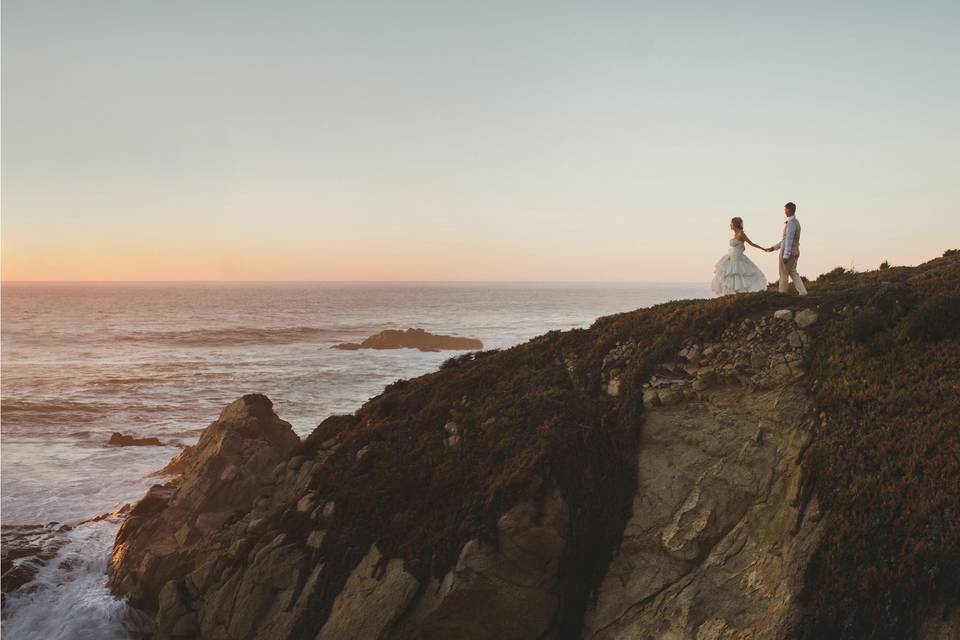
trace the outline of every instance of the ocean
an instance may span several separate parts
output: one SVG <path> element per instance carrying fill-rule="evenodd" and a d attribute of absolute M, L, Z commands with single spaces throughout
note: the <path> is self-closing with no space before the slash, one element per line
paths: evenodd
<path fill-rule="evenodd" d="M 20 639 L 127 638 L 140 622 L 138 615 L 108 593 L 104 573 L 118 519 L 86 521 L 137 499 L 159 478 L 151 475 L 185 444 L 192 444 L 225 405 L 247 392 L 268 394 L 277 413 L 303 437 L 330 414 L 351 412 L 391 382 L 432 371 L 457 352 L 334 350 L 334 344 L 362 339 L 384 329 L 422 328 L 430 332 L 479 338 L 487 350 L 515 345 L 550 330 L 589 326 L 596 317 L 676 299 L 709 296 L 708 285 L 606 284 L 290 283 L 8 284 L 2 287 L 2 347 L 0 401 L 0 499 L 5 543 L 34 535 L 44 560 L 28 554 L 18 561 L 42 564 L 33 580 L 5 598 L 2 633 Z M 114 431 L 161 439 L 165 446 L 105 447 Z"/>

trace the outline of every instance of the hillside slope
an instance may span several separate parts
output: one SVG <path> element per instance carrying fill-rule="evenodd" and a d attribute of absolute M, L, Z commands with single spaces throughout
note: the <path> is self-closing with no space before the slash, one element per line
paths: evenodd
<path fill-rule="evenodd" d="M 110 568 L 113 592 L 156 614 L 158 637 L 249 638 L 577 638 L 581 637 L 772 638 L 947 637 L 960 630 L 960 291 L 960 257 L 954 253 L 914 268 L 894 268 L 862 274 L 833 272 L 813 283 L 808 298 L 765 293 L 703 301 L 681 301 L 599 319 L 590 329 L 550 333 L 511 349 L 462 355 L 427 376 L 394 383 L 352 415 L 331 417 L 300 443 L 263 396 L 249 395 L 228 406 L 188 455 L 182 477 L 151 490 L 133 509 L 118 533 Z"/>

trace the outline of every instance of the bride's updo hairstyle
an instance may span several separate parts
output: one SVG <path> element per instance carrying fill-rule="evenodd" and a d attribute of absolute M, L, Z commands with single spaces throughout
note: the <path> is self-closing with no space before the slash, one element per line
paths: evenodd
<path fill-rule="evenodd" d="M 741 217 L 733 217 L 731 220 L 731 225 L 737 230 L 743 230 L 743 221 Z"/>

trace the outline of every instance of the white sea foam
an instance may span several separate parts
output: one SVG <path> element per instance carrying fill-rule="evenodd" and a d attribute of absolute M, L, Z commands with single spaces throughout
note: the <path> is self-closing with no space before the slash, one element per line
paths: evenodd
<path fill-rule="evenodd" d="M 3 636 L 23 640 L 104 640 L 129 638 L 132 631 L 143 630 L 147 622 L 144 615 L 111 595 L 106 586 L 105 574 L 109 551 L 117 527 L 116 523 L 104 520 L 80 525 L 66 533 L 68 541 L 49 562 L 39 570 L 34 580 L 9 596 L 7 604 L 8 617 L 2 623 Z"/>

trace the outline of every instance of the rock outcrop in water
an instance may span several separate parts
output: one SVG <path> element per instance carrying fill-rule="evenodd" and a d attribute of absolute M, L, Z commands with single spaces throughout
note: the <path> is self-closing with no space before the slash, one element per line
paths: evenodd
<path fill-rule="evenodd" d="M 950 255 L 914 269 L 898 268 L 864 274 L 832 273 L 815 282 L 805 300 L 771 293 L 668 304 L 601 319 L 589 330 L 554 332 L 503 352 L 482 352 L 451 360 L 437 372 L 392 385 L 352 415 L 331 417 L 300 442 L 263 396 L 247 396 L 229 406 L 182 461 L 182 477 L 154 488 L 134 507 L 118 534 L 109 573 L 112 590 L 155 615 L 160 638 L 638 638 L 955 638 L 960 630 L 960 487 L 960 390 L 955 373 L 960 365 L 960 256 Z"/>
<path fill-rule="evenodd" d="M 163 444 L 158 438 L 154 437 L 139 438 L 130 434 L 123 434 L 119 432 L 113 432 L 106 446 L 162 446 Z"/>
<path fill-rule="evenodd" d="M 483 344 L 480 340 L 455 336 L 448 336 L 429 333 L 422 329 L 415 329 L 411 328 L 406 330 L 385 330 L 367 338 L 359 343 L 344 343 L 333 346 L 337 349 L 344 350 L 375 349 L 379 350 L 412 348 L 427 352 L 447 350 L 477 350 L 483 348 Z"/>

